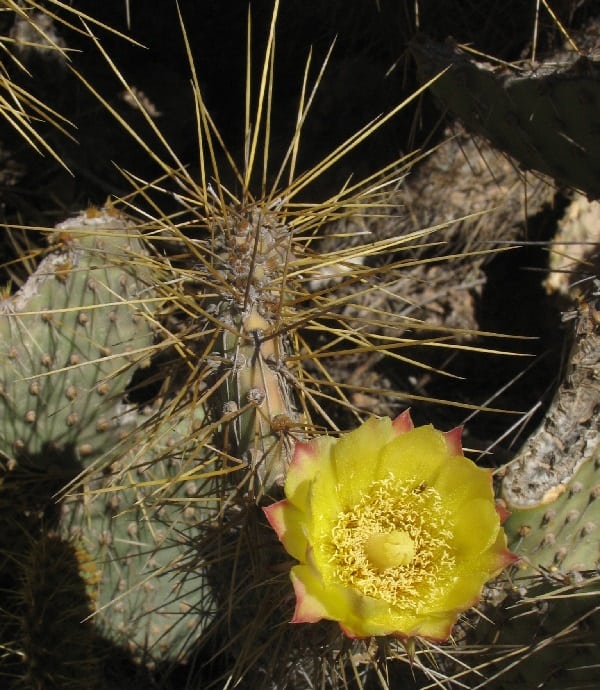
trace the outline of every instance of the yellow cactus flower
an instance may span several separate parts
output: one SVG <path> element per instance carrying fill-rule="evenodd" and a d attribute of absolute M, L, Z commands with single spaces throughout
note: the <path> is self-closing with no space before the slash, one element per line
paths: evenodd
<path fill-rule="evenodd" d="M 459 614 L 477 603 L 484 583 L 517 559 L 508 549 L 500 515 L 495 503 L 490 470 L 480 468 L 463 456 L 460 427 L 444 434 L 430 426 L 414 427 L 408 410 L 395 419 L 371 419 L 338 439 L 327 436 L 297 444 L 285 481 L 285 499 L 264 508 L 268 520 L 289 554 L 300 562 L 290 570 L 296 597 L 296 608 L 292 622 L 314 622 L 324 619 L 338 621 L 345 635 L 356 638 L 391 635 L 406 639 L 417 636 L 435 641 L 447 640 Z"/>

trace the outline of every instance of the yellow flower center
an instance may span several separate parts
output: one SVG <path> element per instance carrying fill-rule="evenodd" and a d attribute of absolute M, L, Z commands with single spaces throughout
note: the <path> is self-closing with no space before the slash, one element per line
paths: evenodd
<path fill-rule="evenodd" d="M 376 533 L 369 536 L 365 543 L 365 552 L 368 560 L 375 569 L 381 570 L 402 565 L 407 565 L 415 557 L 415 543 L 408 532 L 401 530 L 394 530 L 388 533 Z"/>
<path fill-rule="evenodd" d="M 333 581 L 356 589 L 362 593 L 414 611 L 427 610 L 429 602 L 434 600 L 452 584 L 450 574 L 455 563 L 450 544 L 452 533 L 451 513 L 443 506 L 443 500 L 435 489 L 415 480 L 398 485 L 397 481 L 390 477 L 373 484 L 357 504 L 339 513 L 330 533 L 322 545 L 329 561 L 328 570 Z"/>

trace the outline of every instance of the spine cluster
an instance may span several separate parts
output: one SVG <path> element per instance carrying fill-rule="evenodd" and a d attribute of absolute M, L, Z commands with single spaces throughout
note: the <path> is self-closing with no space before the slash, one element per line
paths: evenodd
<path fill-rule="evenodd" d="M 223 415 L 225 454 L 246 462 L 251 470 L 250 477 L 259 481 L 251 491 L 259 494 L 273 486 L 281 484 L 291 457 L 292 447 L 287 430 L 300 424 L 292 387 L 285 373 L 285 358 L 290 349 L 290 338 L 285 326 L 290 307 L 288 303 L 294 287 L 286 283 L 286 270 L 292 260 L 292 230 L 273 213 L 256 206 L 243 214 L 230 213 L 215 240 L 214 272 L 224 288 L 209 307 L 217 323 L 218 336 L 211 357 L 216 364 L 215 379 L 218 383 L 218 393 L 208 401 L 217 419 Z"/>

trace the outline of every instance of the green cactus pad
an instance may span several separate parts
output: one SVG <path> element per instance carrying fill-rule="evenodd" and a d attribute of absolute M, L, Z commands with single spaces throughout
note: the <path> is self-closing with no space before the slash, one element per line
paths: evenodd
<path fill-rule="evenodd" d="M 146 301 L 151 298 L 149 265 L 139 233 L 111 209 L 89 211 L 58 225 L 51 251 L 17 293 L 0 303 L 0 450 L 10 458 L 31 460 L 51 450 L 55 452 L 67 449 L 81 459 L 92 458 L 115 445 L 123 429 L 123 394 L 134 370 L 145 359 L 153 338 Z"/>
<path fill-rule="evenodd" d="M 521 165 L 554 177 L 559 183 L 579 189 L 593 198 L 600 198 L 600 138 L 597 126 L 600 109 L 600 63 L 573 53 L 561 63 L 554 58 L 531 71 L 514 68 L 505 63 L 496 64 L 480 63 L 451 43 L 442 45 L 422 36 L 411 43 L 411 50 L 418 66 L 421 81 L 426 82 L 444 69 L 448 69 L 431 87 L 435 96 L 473 132 L 484 135 L 497 147 L 517 159 Z"/>
<path fill-rule="evenodd" d="M 600 563 L 600 452 L 593 458 L 589 458 L 567 485 L 560 485 L 554 493 L 549 493 L 545 502 L 533 508 L 514 510 L 505 524 L 510 549 L 524 558 L 519 565 L 521 574 L 540 573 L 541 569 L 565 574 L 570 572 L 595 570 Z"/>
<path fill-rule="evenodd" d="M 83 482 L 80 494 L 68 497 L 63 505 L 61 523 L 63 536 L 90 555 L 95 571 L 89 579 L 88 588 L 94 607 L 92 619 L 98 632 L 108 640 L 125 648 L 136 661 L 149 665 L 170 661 L 183 661 L 187 653 L 202 634 L 214 615 L 214 606 L 196 543 L 217 510 L 216 484 L 206 461 L 202 460 L 202 439 L 197 437 L 197 428 L 202 424 L 203 410 L 199 406 L 168 417 L 164 422 L 151 417 L 130 440 L 130 451 L 106 470 Z"/>
<path fill-rule="evenodd" d="M 502 690 L 515 687 L 554 689 L 594 687 L 597 676 L 600 584 L 600 454 L 598 382 L 600 378 L 600 335 L 594 307 L 581 299 L 574 321 L 574 339 L 568 371 L 541 424 L 515 459 L 505 469 L 502 484 L 502 499 L 511 513 L 504 525 L 510 549 L 522 558 L 504 578 L 488 588 L 483 600 L 484 616 L 469 637 L 480 645 L 478 670 L 486 679 L 476 686 Z"/>
<path fill-rule="evenodd" d="M 545 688 L 552 690 L 595 687 L 597 677 L 600 587 L 600 452 L 583 463 L 570 482 L 546 494 L 546 501 L 534 507 L 514 510 L 504 525 L 510 549 L 522 558 L 504 580 L 489 589 L 484 597 L 483 616 L 469 633 L 469 643 L 477 645 L 478 665 L 473 687 L 484 687 L 493 690 L 508 690 L 512 688 Z M 467 655 L 472 654 L 468 644 L 464 647 Z M 462 665 L 458 672 L 464 674 Z"/>
<path fill-rule="evenodd" d="M 600 561 L 600 409 L 598 391 L 600 376 L 600 329 L 593 308 L 582 300 L 579 307 L 568 371 L 547 412 L 544 420 L 515 459 L 506 468 L 502 484 L 502 497 L 511 515 L 506 524 L 510 548 L 523 557 L 522 569 L 529 572 L 543 568 L 566 573 L 573 571 L 595 571 Z"/>

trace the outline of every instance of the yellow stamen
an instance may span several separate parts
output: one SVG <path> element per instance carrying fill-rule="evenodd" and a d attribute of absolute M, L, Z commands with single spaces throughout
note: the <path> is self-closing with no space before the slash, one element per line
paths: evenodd
<path fill-rule="evenodd" d="M 323 543 L 315 552 L 327 554 L 328 561 L 319 564 L 325 578 L 357 590 L 365 595 L 418 611 L 425 608 L 448 587 L 447 574 L 454 566 L 454 555 L 450 546 L 451 540 L 452 518 L 435 488 L 418 483 L 416 479 L 399 483 L 391 476 L 371 485 L 357 504 L 340 513 L 329 529 L 323 532 Z"/>

